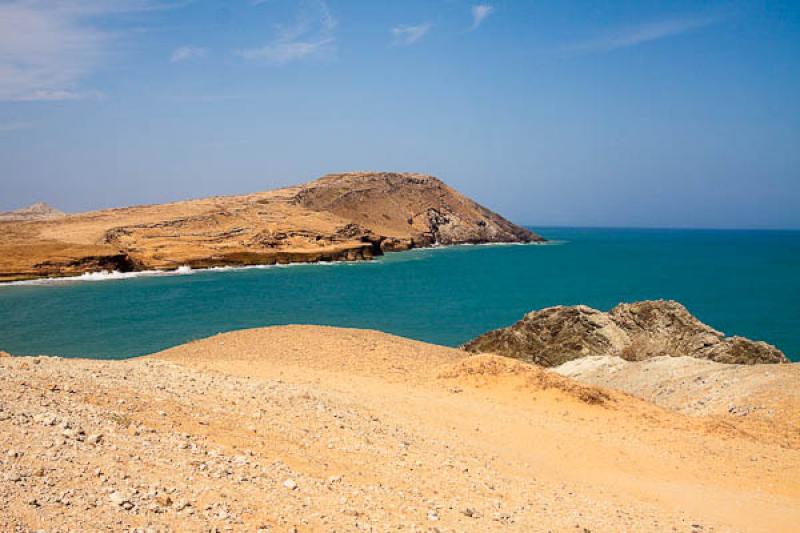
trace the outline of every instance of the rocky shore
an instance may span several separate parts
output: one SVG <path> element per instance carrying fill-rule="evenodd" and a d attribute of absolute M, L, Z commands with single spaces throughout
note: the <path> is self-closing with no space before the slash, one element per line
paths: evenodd
<path fill-rule="evenodd" d="M 64 215 L 42 204 L 0 216 L 0 282 L 45 277 L 71 276 L 110 269 L 122 272 L 146 270 L 172 270 L 184 265 L 194 268 L 279 264 L 303 262 L 368 260 L 385 252 L 442 244 L 509 242 L 534 242 L 545 240 L 465 197 L 433 176 L 411 173 L 363 172 L 328 175 L 306 184 L 267 192 Z"/>
<path fill-rule="evenodd" d="M 0 357 L 0 531 L 681 531 L 793 531 L 800 518 L 800 446 L 777 417 L 798 410 L 799 377 L 796 365 L 727 365 L 690 358 L 690 363 L 713 366 L 704 394 L 727 383 L 756 379 L 757 373 L 773 373 L 747 392 L 752 402 L 742 402 L 743 387 L 730 386 L 721 402 L 735 403 L 737 409 L 680 410 L 681 395 L 695 393 L 694 373 L 683 374 L 693 385 L 655 394 L 657 405 L 612 389 L 585 384 L 525 362 L 489 354 L 478 355 L 368 331 L 306 326 L 286 326 L 228 333 L 183 345 L 152 356 L 122 361 L 64 359 L 53 357 Z M 754 402 L 764 408 L 760 426 L 746 424 L 751 415 L 737 410 Z M 649 365 L 651 376 L 662 361 L 679 363 L 689 358 L 660 357 L 623 365 Z M 589 367 L 557 370 L 590 383 L 596 375 Z M 569 364 L 587 364 L 592 358 L 581 358 Z M 644 397 L 644 384 L 632 392 Z"/>

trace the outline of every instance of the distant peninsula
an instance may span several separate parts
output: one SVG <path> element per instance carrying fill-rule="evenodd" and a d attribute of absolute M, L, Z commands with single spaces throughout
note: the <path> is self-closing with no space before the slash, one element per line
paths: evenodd
<path fill-rule="evenodd" d="M 41 205 L 0 216 L 0 282 L 77 275 L 104 270 L 120 271 L 171 270 L 185 265 L 194 268 L 280 264 L 304 262 L 365 260 L 387 252 L 435 245 L 539 242 L 545 239 L 469 199 L 433 176 L 414 173 L 370 172 L 330 174 L 303 185 L 238 196 L 223 196 L 155 205 L 136 206 L 66 215 Z"/>

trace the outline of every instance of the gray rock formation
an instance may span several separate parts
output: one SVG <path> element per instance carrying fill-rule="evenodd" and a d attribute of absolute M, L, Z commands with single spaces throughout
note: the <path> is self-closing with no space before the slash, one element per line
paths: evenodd
<path fill-rule="evenodd" d="M 607 313 L 585 306 L 556 306 L 528 313 L 523 319 L 509 327 L 490 331 L 465 344 L 462 348 L 473 353 L 489 352 L 512 357 L 544 366 L 557 366 L 568 361 L 588 356 L 617 356 L 630 361 L 637 361 L 660 356 L 687 356 L 724 363 L 748 364 L 789 362 L 785 355 L 773 345 L 740 337 L 728 337 L 698 320 L 680 302 L 659 300 L 620 304 Z"/>

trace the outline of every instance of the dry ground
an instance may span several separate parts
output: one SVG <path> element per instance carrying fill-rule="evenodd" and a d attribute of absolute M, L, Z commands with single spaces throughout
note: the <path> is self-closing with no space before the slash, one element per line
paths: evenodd
<path fill-rule="evenodd" d="M 800 450 L 789 441 L 771 438 L 768 424 L 755 436 L 736 427 L 737 417 L 690 417 L 611 390 L 593 388 L 519 362 L 490 355 L 479 356 L 370 331 L 303 326 L 291 326 L 227 333 L 150 356 L 121 362 L 48 358 L 0 358 L 0 531 L 124 530 L 137 527 L 177 531 L 355 531 L 795 531 L 800 519 Z"/>

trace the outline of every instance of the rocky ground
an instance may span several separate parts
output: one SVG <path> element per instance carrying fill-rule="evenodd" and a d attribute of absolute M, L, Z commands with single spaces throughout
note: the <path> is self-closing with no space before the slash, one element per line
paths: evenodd
<path fill-rule="evenodd" d="M 800 518 L 800 450 L 790 442 L 770 442 L 770 425 L 763 425 L 759 439 L 736 426 L 737 417 L 686 416 L 614 391 L 586 386 L 522 362 L 490 355 L 471 354 L 368 331 L 292 326 L 230 333 L 184 345 L 151 357 L 122 361 L 101 361 L 35 357 L 0 357 L 0 531 L 350 531 L 793 531 Z"/>

